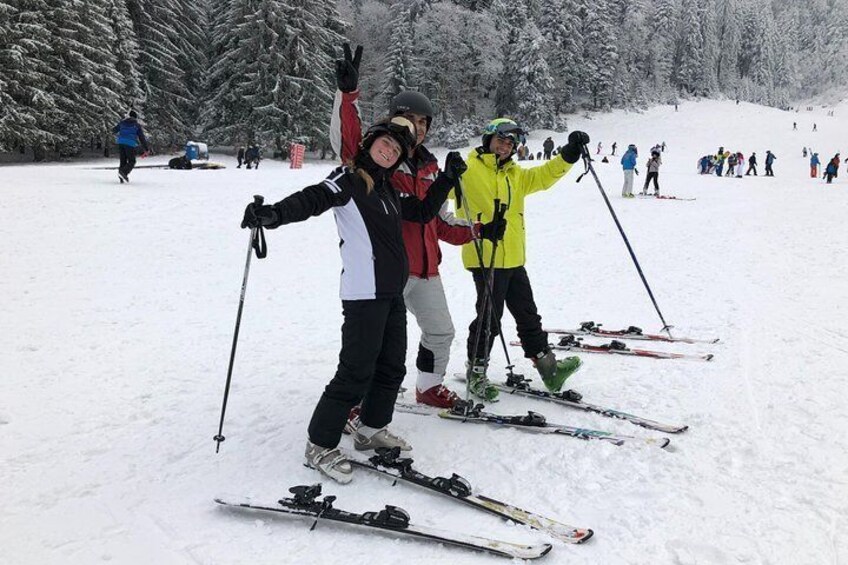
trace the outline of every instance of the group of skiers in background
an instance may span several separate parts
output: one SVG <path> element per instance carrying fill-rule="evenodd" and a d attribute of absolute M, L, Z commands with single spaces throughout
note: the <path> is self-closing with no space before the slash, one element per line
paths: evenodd
<path fill-rule="evenodd" d="M 261 156 L 260 148 L 256 144 L 252 144 L 246 148 L 243 146 L 238 147 L 237 154 L 237 158 L 238 164 L 236 168 L 241 168 L 243 164 L 249 169 L 253 168 L 258 169 Z"/>
<path fill-rule="evenodd" d="M 666 145 L 664 141 L 662 144 L 656 144 L 651 148 L 650 157 L 646 163 L 647 175 L 641 193 L 643 196 L 648 194 L 649 185 L 653 180 L 653 191 L 652 196 L 660 197 L 660 189 L 658 181 L 659 175 L 659 170 L 662 164 L 661 154 L 665 151 Z M 635 144 L 630 144 L 621 159 L 621 164 L 624 176 L 624 182 L 622 190 L 622 198 L 634 198 L 633 189 L 633 176 L 639 174 L 637 167 L 638 150 Z M 613 143 L 613 154 L 617 144 Z"/>
<path fill-rule="evenodd" d="M 827 184 L 831 184 L 834 178 L 838 177 L 838 171 L 841 161 L 840 153 L 837 152 L 828 162 L 826 166 L 822 177 Z M 818 153 L 803 147 L 802 156 L 806 158 L 809 152 L 810 158 L 810 174 L 811 178 L 819 178 L 821 161 Z"/>
<path fill-rule="evenodd" d="M 552 187 L 579 160 L 590 140 L 586 133 L 574 130 L 558 153 L 536 168 L 524 169 L 512 158 L 526 141 L 526 132 L 512 119 L 498 118 L 487 124 L 480 144 L 463 159 L 457 151 L 448 154 L 443 169 L 423 143 L 435 117 L 430 99 L 418 92 L 405 90 L 391 100 L 387 117 L 363 131 L 358 109 L 360 46 L 353 57 L 349 45 L 344 45 L 345 58 L 336 62 L 337 93 L 330 122 L 334 149 L 344 163 L 323 180 L 272 205 L 252 203 L 245 209 L 242 228 L 271 229 L 310 218 L 333 209 L 341 243 L 342 342 L 337 370 L 316 405 L 308 429 L 305 464 L 342 483 L 351 481 L 353 467 L 338 447 L 344 429 L 351 433 L 355 450 L 367 451 L 382 447 L 411 451 L 409 443 L 389 430 L 399 389 L 406 373 L 406 311 L 412 313 L 421 330 L 417 359 L 416 402 L 447 409 L 461 400 L 444 382 L 455 332 L 439 270 L 440 257 L 439 240 L 462 247 L 462 260 L 476 288 L 476 316 L 468 327 L 466 373 L 469 392 L 486 401 L 497 401 L 498 389 L 487 377 L 489 354 L 500 329 L 505 305 L 515 319 L 525 357 L 531 360 L 548 390 L 560 391 L 566 379 L 581 366 L 578 356 L 557 360 L 541 322 L 525 266 L 525 196 Z M 454 195 L 456 213 L 444 205 L 450 193 Z"/>
<path fill-rule="evenodd" d="M 725 150 L 724 147 L 720 147 L 714 155 L 703 155 L 698 162 L 699 173 L 703 175 L 712 174 L 719 176 L 742 178 L 744 171 L 744 176 L 758 176 L 757 168 L 758 160 L 755 151 L 746 159 L 742 152 Z M 778 158 L 768 149 L 765 158 L 765 176 L 774 177 L 773 167 L 774 161 Z M 747 172 L 745 168 L 747 163 Z"/>

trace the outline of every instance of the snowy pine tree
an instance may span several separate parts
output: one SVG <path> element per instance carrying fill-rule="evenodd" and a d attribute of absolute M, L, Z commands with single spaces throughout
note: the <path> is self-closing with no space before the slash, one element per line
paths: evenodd
<path fill-rule="evenodd" d="M 399 93 L 412 87 L 411 78 L 412 64 L 411 60 L 412 46 L 411 17 L 409 8 L 396 3 L 391 10 L 395 15 L 390 24 L 390 34 L 386 57 L 383 83 L 381 93 L 387 107 L 392 99 Z"/>

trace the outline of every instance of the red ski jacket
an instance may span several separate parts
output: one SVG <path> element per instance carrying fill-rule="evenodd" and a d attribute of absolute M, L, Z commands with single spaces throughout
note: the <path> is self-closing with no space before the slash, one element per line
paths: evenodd
<path fill-rule="evenodd" d="M 438 241 L 442 240 L 454 245 L 463 245 L 473 240 L 471 225 L 467 221 L 453 216 L 444 205 L 438 217 L 425 224 L 403 221 L 402 226 L 403 239 L 409 262 L 410 276 L 420 278 L 439 276 L 438 266 L 441 261 L 441 253 Z M 362 129 L 358 106 L 359 90 L 348 93 L 337 91 L 331 120 L 330 139 L 334 150 L 344 163 L 352 162 L 362 137 Z M 415 151 L 392 175 L 391 184 L 403 195 L 411 195 L 423 201 L 430 186 L 439 172 L 438 160 L 424 147 L 419 145 Z"/>

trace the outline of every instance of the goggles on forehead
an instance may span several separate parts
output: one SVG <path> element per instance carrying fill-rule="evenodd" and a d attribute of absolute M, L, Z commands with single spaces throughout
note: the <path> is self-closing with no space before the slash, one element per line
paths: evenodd
<path fill-rule="evenodd" d="M 510 140 L 515 146 L 526 143 L 526 132 L 514 122 L 510 120 L 504 120 L 497 123 L 491 123 L 487 126 L 486 131 L 487 134 L 492 134 L 503 140 Z"/>
<path fill-rule="evenodd" d="M 405 138 L 409 138 L 413 144 L 417 136 L 417 131 L 415 125 L 407 118 L 403 116 L 395 116 L 388 122 L 387 127 L 390 131 Z"/>

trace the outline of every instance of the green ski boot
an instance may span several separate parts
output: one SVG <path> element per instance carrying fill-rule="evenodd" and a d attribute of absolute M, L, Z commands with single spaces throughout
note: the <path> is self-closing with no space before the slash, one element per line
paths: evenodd
<path fill-rule="evenodd" d="M 570 356 L 560 360 L 557 360 L 554 353 L 548 348 L 537 355 L 533 362 L 543 381 L 547 389 L 551 392 L 559 392 L 568 378 L 579 370 L 582 365 L 581 359 L 576 356 Z"/>
<path fill-rule="evenodd" d="M 467 372 L 468 386 L 471 393 L 483 400 L 489 402 L 496 402 L 498 399 L 499 391 L 495 386 L 491 384 L 486 375 L 487 366 L 485 360 L 477 359 L 472 365 L 471 361 L 467 363 Z"/>

